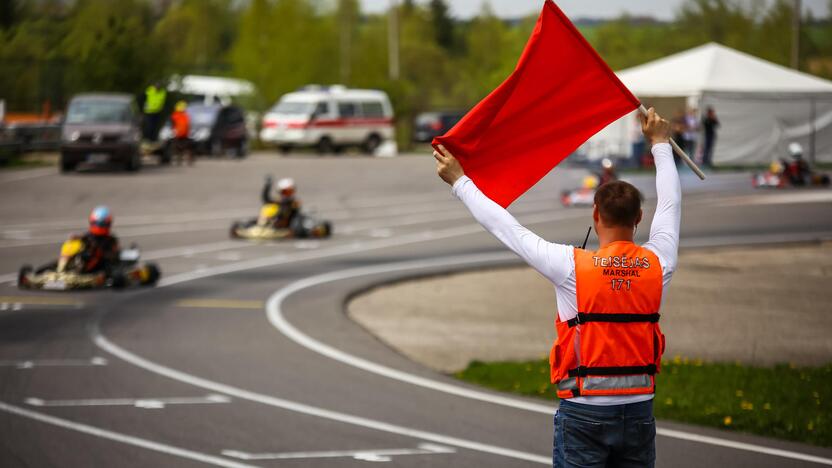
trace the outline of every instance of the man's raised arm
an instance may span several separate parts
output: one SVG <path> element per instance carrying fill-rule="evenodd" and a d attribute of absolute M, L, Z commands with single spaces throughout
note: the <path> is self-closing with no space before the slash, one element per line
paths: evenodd
<path fill-rule="evenodd" d="M 547 242 L 523 226 L 506 210 L 490 199 L 478 189 L 472 180 L 465 175 L 459 162 L 444 147 L 440 146 L 440 151 L 435 151 L 434 156 L 437 161 L 437 171 L 439 176 L 452 187 L 453 192 L 466 206 L 477 221 L 500 241 L 553 283 L 560 286 L 569 276 L 574 267 L 573 248 L 569 246 Z"/>
<path fill-rule="evenodd" d="M 643 119 L 643 127 L 645 138 L 652 147 L 651 151 L 653 155 L 656 169 L 657 206 L 651 227 L 649 241 L 645 246 L 655 253 L 660 259 L 665 273 L 669 274 L 675 271 L 677 265 L 681 215 L 681 190 L 679 178 L 668 136 L 669 131 L 655 121 L 661 118 L 651 109 L 650 114 Z"/>

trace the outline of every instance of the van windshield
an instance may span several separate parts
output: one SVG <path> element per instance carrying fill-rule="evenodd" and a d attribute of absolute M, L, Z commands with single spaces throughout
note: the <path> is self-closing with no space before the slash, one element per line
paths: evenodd
<path fill-rule="evenodd" d="M 131 120 L 130 106 L 128 102 L 108 99 L 81 99 L 73 101 L 69 107 L 67 115 L 67 123 L 74 124 L 97 123 L 125 123 Z"/>
<path fill-rule="evenodd" d="M 310 115 L 315 110 L 316 104 L 315 102 L 305 101 L 280 101 L 277 105 L 272 108 L 271 112 L 278 114 L 297 115 Z"/>

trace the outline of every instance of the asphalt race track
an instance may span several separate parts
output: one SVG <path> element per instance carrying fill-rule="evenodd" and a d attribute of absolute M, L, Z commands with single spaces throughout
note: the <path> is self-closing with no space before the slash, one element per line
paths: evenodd
<path fill-rule="evenodd" d="M 74 467 L 251 466 L 346 467 L 378 462 L 407 467 L 525 467 L 551 464 L 553 403 L 507 396 L 466 385 L 417 365 L 386 347 L 345 316 L 342 305 L 351 294 L 379 283 L 438 272 L 518 262 L 476 224 L 436 175 L 429 155 L 383 159 L 301 156 L 284 158 L 262 153 L 244 161 L 200 160 L 194 168 L 147 166 L 136 176 L 99 170 L 61 176 L 52 168 L 0 173 L 0 415 L 0 467 Z M 684 168 L 683 247 L 832 239 L 832 191 L 752 192 L 748 174 L 715 174 L 702 184 Z M 83 230 L 89 209 L 102 202 L 115 210 L 115 231 L 124 245 L 138 243 L 145 259 L 159 263 L 164 277 L 156 289 L 58 293 L 19 291 L 14 285 L 17 268 L 26 263 L 38 265 L 53 259 L 66 235 Z M 660 421 L 657 443 L 659 467 L 787 467 L 832 465 L 832 450 Z M 327 240 L 301 240 L 262 244 L 228 239 L 230 221 L 257 216 L 262 178 L 267 174 L 295 177 L 305 207 L 334 222 L 336 236 Z M 559 202 L 560 191 L 577 185 L 584 172 L 566 167 L 549 176 L 511 208 L 518 218 L 548 239 L 580 245 L 589 222 L 588 209 L 563 209 Z M 649 176 L 628 177 L 650 197 L 654 191 Z M 649 215 L 639 236 L 647 235 Z M 540 343 L 542 356 L 551 344 Z"/>

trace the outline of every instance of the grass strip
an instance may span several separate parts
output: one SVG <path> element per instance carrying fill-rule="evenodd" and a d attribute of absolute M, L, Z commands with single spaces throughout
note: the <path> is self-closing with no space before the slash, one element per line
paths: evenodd
<path fill-rule="evenodd" d="M 661 372 L 658 376 L 654 410 L 657 418 L 750 433 L 832 448 L 832 363 L 819 367 L 797 367 L 783 364 L 772 367 L 756 367 L 732 363 L 712 363 L 694 359 L 677 357 L 663 361 Z M 554 389 L 549 380 L 549 365 L 546 359 L 537 361 L 485 363 L 474 361 L 464 370 L 455 374 L 456 378 L 497 390 L 552 400 L 556 398 Z"/>

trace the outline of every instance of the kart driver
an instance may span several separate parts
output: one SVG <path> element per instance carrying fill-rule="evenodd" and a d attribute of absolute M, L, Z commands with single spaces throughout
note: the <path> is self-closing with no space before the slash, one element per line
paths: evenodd
<path fill-rule="evenodd" d="M 120 251 L 117 238 L 111 234 L 112 214 L 108 207 L 102 205 L 94 208 L 89 217 L 89 230 L 81 238 L 84 245 L 84 250 L 80 256 L 84 260 L 83 273 L 91 273 L 109 269 L 118 262 Z"/>
<path fill-rule="evenodd" d="M 787 171 L 790 183 L 796 186 L 802 186 L 811 181 L 812 172 L 808 164 L 803 158 L 803 146 L 796 142 L 793 142 L 788 145 L 788 150 L 792 160 L 787 165 Z"/>
<path fill-rule="evenodd" d="M 274 223 L 274 228 L 289 228 L 300 213 L 300 202 L 295 198 L 296 186 L 294 180 L 290 178 L 283 178 L 278 181 L 277 186 L 279 193 L 279 199 L 274 199 L 271 194 L 272 182 L 271 176 L 267 176 L 262 194 L 262 200 L 264 204 L 272 203 L 277 204 L 279 208 Z"/>

